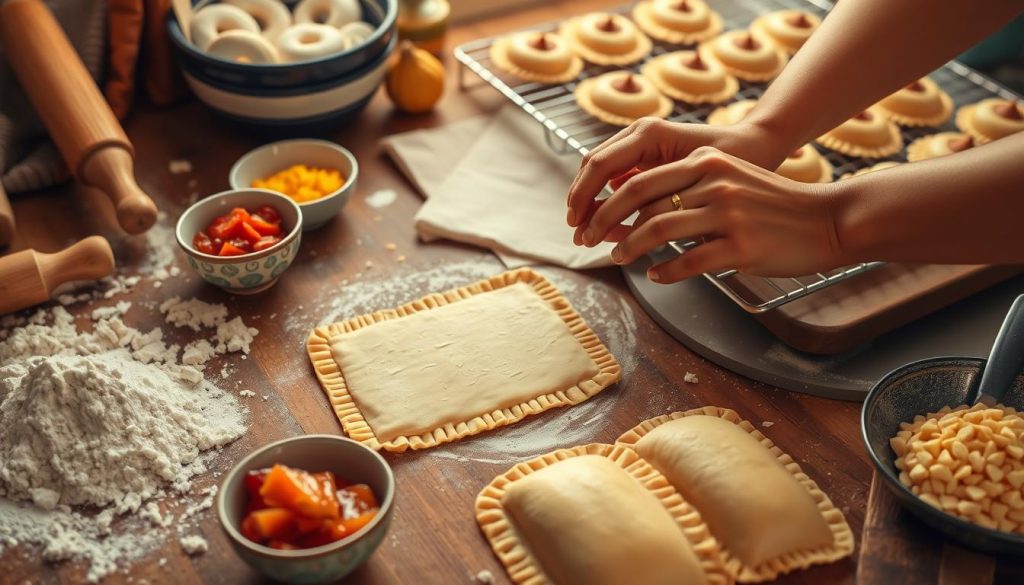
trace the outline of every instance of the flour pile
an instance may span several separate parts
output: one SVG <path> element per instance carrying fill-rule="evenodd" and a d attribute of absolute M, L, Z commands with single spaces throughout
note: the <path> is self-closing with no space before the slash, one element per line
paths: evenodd
<path fill-rule="evenodd" d="M 3 319 L 0 340 L 0 549 L 21 544 L 42 544 L 44 560 L 86 558 L 91 563 L 87 578 L 93 582 L 116 570 L 118 561 L 143 554 L 167 537 L 159 530 L 170 524 L 170 518 L 161 516 L 154 499 L 176 494 L 189 495 L 193 477 L 205 471 L 208 458 L 203 452 L 221 448 L 245 433 L 244 415 L 235 398 L 203 379 L 202 368 L 213 355 L 247 350 L 257 332 L 238 319 L 227 321 L 224 306 L 172 299 L 160 307 L 172 322 L 197 320 L 197 328 L 216 329 L 214 336 L 188 344 L 206 343 L 210 350 L 184 364 L 178 358 L 180 346 L 165 343 L 160 327 L 145 333 L 125 325 L 121 318 L 132 306 L 127 302 L 94 310 L 91 331 L 79 331 L 72 316 L 62 306 L 41 310 L 28 319 Z M 111 535 L 111 523 L 120 516 L 127 529 Z"/>

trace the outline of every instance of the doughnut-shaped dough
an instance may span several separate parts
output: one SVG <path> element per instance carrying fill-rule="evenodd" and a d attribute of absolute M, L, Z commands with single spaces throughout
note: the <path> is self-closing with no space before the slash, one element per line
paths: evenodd
<path fill-rule="evenodd" d="M 718 60 L 728 72 L 740 79 L 753 82 L 763 82 L 772 79 L 781 71 L 788 61 L 786 53 L 764 38 L 759 33 L 743 30 L 732 30 L 702 44 L 702 53 Z"/>
<path fill-rule="evenodd" d="M 735 102 L 726 106 L 719 107 L 710 113 L 707 120 L 708 125 L 718 126 L 734 124 L 741 120 L 753 109 L 756 104 L 756 100 L 750 99 Z"/>
<path fill-rule="evenodd" d="M 620 14 L 606 13 L 590 13 L 585 15 L 569 19 L 561 25 L 559 32 L 569 43 L 574 52 L 584 59 L 598 65 L 626 65 L 640 60 L 650 52 L 652 45 L 650 38 L 640 31 L 632 21 Z"/>
<path fill-rule="evenodd" d="M 855 116 L 818 138 L 817 142 L 828 149 L 848 155 L 867 158 L 880 158 L 894 154 L 902 148 L 902 138 L 897 126 L 876 110 L 870 109 Z"/>
<path fill-rule="evenodd" d="M 613 125 L 627 126 L 637 119 L 647 116 L 666 118 L 672 111 L 672 101 L 660 93 L 650 81 L 629 71 L 615 71 L 581 81 L 575 92 L 576 99 L 581 108 L 602 121 Z"/>
<path fill-rule="evenodd" d="M 375 29 L 372 25 L 362 21 L 351 22 L 341 27 L 339 31 L 346 42 L 346 49 L 353 47 L 362 43 L 372 35 Z"/>
<path fill-rule="evenodd" d="M 980 144 L 1004 137 L 1024 130 L 1024 107 L 1018 103 L 999 98 L 991 98 L 961 107 L 957 114 L 956 123 L 961 130 L 970 135 Z"/>
<path fill-rule="evenodd" d="M 775 171 L 778 175 L 797 181 L 807 183 L 817 183 L 828 182 L 832 180 L 833 167 L 816 149 L 809 145 L 805 145 L 792 152 Z"/>
<path fill-rule="evenodd" d="M 953 103 L 949 95 L 945 92 L 933 81 L 927 78 L 921 78 L 878 102 L 877 107 L 882 113 L 898 124 L 911 127 L 922 126 L 937 126 L 942 124 L 951 116 L 953 109 Z"/>
<path fill-rule="evenodd" d="M 358 0 L 302 0 L 296 7 L 293 13 L 294 23 L 310 23 L 323 24 L 339 28 L 349 23 L 362 20 L 362 11 Z"/>
<path fill-rule="evenodd" d="M 582 60 L 572 52 L 567 41 L 560 34 L 548 32 L 519 32 L 500 38 L 491 46 L 490 55 L 492 60 L 497 68 L 522 79 L 544 83 L 560 83 L 572 80 L 578 76 L 583 66 Z"/>
<path fill-rule="evenodd" d="M 254 18 L 260 27 L 263 36 L 272 43 L 276 40 L 283 31 L 292 24 L 292 16 L 286 5 L 279 0 L 220 0 L 224 3 L 238 7 Z"/>
<path fill-rule="evenodd" d="M 795 53 L 820 25 L 821 21 L 819 17 L 809 12 L 798 10 L 780 10 L 763 15 L 754 20 L 750 29 L 761 34 L 789 53 Z"/>
<path fill-rule="evenodd" d="M 290 62 L 302 61 L 324 57 L 343 51 L 346 47 L 345 40 L 337 28 L 324 24 L 308 23 L 294 24 L 284 31 L 277 40 L 277 47 L 282 61 Z"/>
<path fill-rule="evenodd" d="M 229 61 L 241 63 L 262 64 L 274 63 L 278 61 L 277 52 L 271 43 L 258 33 L 242 30 L 231 30 L 218 35 L 209 46 L 206 52 L 209 55 Z"/>
<path fill-rule="evenodd" d="M 646 0 L 635 5 L 632 15 L 639 28 L 652 37 L 662 41 L 677 44 L 689 44 L 706 40 L 720 33 L 723 27 L 722 17 L 707 6 L 703 0 Z"/>
<path fill-rule="evenodd" d="M 971 136 L 957 132 L 942 132 L 935 134 L 921 137 L 910 144 L 907 149 L 907 160 L 912 162 L 945 156 L 974 147 L 974 141 Z"/>
<path fill-rule="evenodd" d="M 195 13 L 190 24 L 190 32 L 192 43 L 201 51 L 205 52 L 216 37 L 222 33 L 231 30 L 244 30 L 258 34 L 260 30 L 259 25 L 255 19 L 240 8 L 227 4 L 213 4 L 204 7 Z"/>
<path fill-rule="evenodd" d="M 726 72 L 722 66 L 714 60 L 702 59 L 697 51 L 676 51 L 661 55 L 647 62 L 642 69 L 642 73 L 663 93 L 674 99 L 692 104 L 709 103 L 720 103 L 734 96 L 740 87 L 737 80 Z"/>

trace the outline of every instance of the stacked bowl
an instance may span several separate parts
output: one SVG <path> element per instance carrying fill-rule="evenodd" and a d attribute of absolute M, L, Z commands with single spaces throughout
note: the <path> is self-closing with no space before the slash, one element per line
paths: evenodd
<path fill-rule="evenodd" d="M 231 120 L 256 128 L 297 132 L 328 129 L 358 112 L 367 104 L 386 75 L 388 60 L 398 41 L 395 27 L 398 0 L 360 0 L 363 19 L 375 29 L 365 40 L 335 54 L 309 60 L 267 64 L 247 63 L 225 60 L 204 53 L 187 40 L 173 12 L 168 14 L 167 27 L 176 58 L 187 82 L 195 95 L 214 111 Z M 195 2 L 195 11 L 211 2 Z"/>

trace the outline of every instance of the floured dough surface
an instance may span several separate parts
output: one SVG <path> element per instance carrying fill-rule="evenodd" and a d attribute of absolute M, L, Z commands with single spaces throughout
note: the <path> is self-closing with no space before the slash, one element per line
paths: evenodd
<path fill-rule="evenodd" d="M 350 394 L 380 443 L 397 437 L 425 433 L 449 423 L 466 421 L 490 412 L 525 402 L 547 393 L 565 390 L 597 375 L 599 369 L 564 322 L 527 284 L 519 283 L 433 309 L 385 321 L 331 338 L 331 353 L 342 371 Z"/>
<path fill-rule="evenodd" d="M 552 582 L 558 585 L 623 585 L 636 583 L 673 585 L 706 583 L 706 579 L 697 556 L 672 516 L 652 493 L 620 467 L 604 456 L 584 455 L 557 462 L 510 484 L 501 501 L 517 530 Z"/>
<path fill-rule="evenodd" d="M 664 475 L 700 512 L 712 531 L 729 550 L 748 566 L 755 567 L 790 552 L 819 548 L 833 543 L 833 535 L 816 502 L 807 491 L 779 461 L 777 456 L 737 425 L 719 417 L 698 415 L 684 417 L 664 423 L 648 433 L 636 443 L 635 450 Z"/>

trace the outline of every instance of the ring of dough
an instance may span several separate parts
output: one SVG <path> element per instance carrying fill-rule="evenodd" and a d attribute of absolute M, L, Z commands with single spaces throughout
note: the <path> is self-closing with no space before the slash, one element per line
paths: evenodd
<path fill-rule="evenodd" d="M 795 461 L 733 410 L 709 406 L 661 416 L 643 422 L 621 436 L 615 443 L 632 449 L 667 479 L 687 501 L 697 509 L 722 547 L 727 570 L 742 583 L 770 581 L 785 573 L 818 564 L 833 562 L 854 553 L 854 535 L 842 513 Z"/>
<path fill-rule="evenodd" d="M 728 105 L 717 108 L 710 113 L 707 119 L 707 124 L 715 126 L 719 126 L 735 124 L 741 120 L 753 109 L 757 102 L 752 99 L 747 99 L 738 101 Z"/>
<path fill-rule="evenodd" d="M 969 135 L 957 132 L 943 132 L 919 138 L 907 146 L 907 161 L 914 162 L 944 156 L 965 150 L 973 147 L 973 138 Z"/>
<path fill-rule="evenodd" d="M 396 452 L 427 448 L 510 424 L 547 410 L 581 403 L 617 381 L 622 373 L 618 362 L 570 304 L 548 280 L 528 269 L 520 269 L 444 293 L 433 294 L 391 310 L 380 311 L 315 329 L 307 341 L 307 349 L 318 378 L 347 436 L 369 447 Z"/>
<path fill-rule="evenodd" d="M 759 33 L 742 30 L 731 30 L 700 45 L 701 54 L 717 60 L 729 73 L 742 80 L 753 82 L 763 82 L 771 80 L 779 74 L 788 62 L 787 53 L 762 37 Z M 749 35 L 754 47 L 750 49 L 740 48 L 737 43 Z"/>
<path fill-rule="evenodd" d="M 235 6 L 243 10 L 255 19 L 260 27 L 263 36 L 272 44 L 284 30 L 292 24 L 292 17 L 291 13 L 285 4 L 279 0 L 221 0 L 221 2 Z"/>
<path fill-rule="evenodd" d="M 346 43 L 346 49 L 359 45 L 368 39 L 376 30 L 373 26 L 363 21 L 350 22 L 338 29 Z"/>
<path fill-rule="evenodd" d="M 290 62 L 295 61 L 302 61 L 324 57 L 338 53 L 346 49 L 345 41 L 338 29 L 328 25 L 311 23 L 302 23 L 293 25 L 284 31 L 277 40 L 277 47 L 282 61 Z"/>
<path fill-rule="evenodd" d="M 779 175 L 797 181 L 807 183 L 818 183 L 831 182 L 833 175 L 833 167 L 812 145 L 804 145 L 789 155 L 775 171 Z"/>
<path fill-rule="evenodd" d="M 946 122 L 952 114 L 953 104 L 951 97 L 929 78 L 922 78 L 917 81 L 880 100 L 876 105 L 877 109 L 895 123 L 908 127 L 939 126 Z"/>
<path fill-rule="evenodd" d="M 205 52 L 213 41 L 219 34 L 231 30 L 245 30 L 257 34 L 261 31 L 259 25 L 255 19 L 240 8 L 227 4 L 217 4 L 206 5 L 194 14 L 189 27 L 191 41 L 199 50 Z"/>
<path fill-rule="evenodd" d="M 956 125 L 962 131 L 972 136 L 979 145 L 1019 132 L 1024 131 L 1024 107 L 1017 103 L 998 98 L 990 98 L 976 103 L 965 105 L 958 110 L 956 117 Z M 1009 119 L 996 112 L 996 108 L 1004 107 L 1011 102 L 1020 115 L 1020 119 Z"/>
<path fill-rule="evenodd" d="M 896 166 L 900 166 L 902 163 L 891 161 L 885 161 L 871 166 L 866 167 L 850 173 L 846 173 L 841 176 L 839 180 L 844 180 L 863 175 L 892 168 Z"/>
<path fill-rule="evenodd" d="M 206 51 L 208 55 L 234 62 L 258 64 L 274 63 L 278 61 L 277 52 L 267 39 L 257 33 L 241 30 L 232 30 L 220 34 L 210 45 Z"/>
<path fill-rule="evenodd" d="M 661 55 L 646 62 L 641 69 L 643 76 L 651 81 L 659 91 L 676 100 L 692 104 L 720 103 L 734 96 L 739 90 L 739 81 L 727 72 L 716 60 L 702 59 L 703 69 L 696 69 L 688 65 L 697 53 L 693 51 L 677 51 Z"/>
<path fill-rule="evenodd" d="M 709 8 L 703 0 L 684 0 L 688 10 L 679 10 L 680 0 L 646 0 L 635 5 L 632 14 L 633 19 L 641 30 L 653 38 L 667 43 L 684 45 L 702 42 L 713 37 L 723 30 L 723 22 L 721 16 Z"/>
<path fill-rule="evenodd" d="M 559 28 L 559 34 L 569 42 L 572 51 L 587 61 L 602 66 L 631 64 L 640 60 L 649 54 L 653 46 L 650 38 L 640 31 L 633 22 L 621 15 L 602 13 L 593 13 L 568 19 Z M 599 23 L 610 18 L 619 29 L 607 34 L 599 28 Z M 622 48 L 623 52 L 608 52 L 611 46 Z"/>
<path fill-rule="evenodd" d="M 820 25 L 821 19 L 816 15 L 806 11 L 798 10 L 781 10 L 762 15 L 752 22 L 750 29 L 773 42 L 778 46 L 791 54 L 797 52 L 811 35 Z M 792 21 L 796 18 L 801 18 L 809 26 L 796 26 Z"/>
<path fill-rule="evenodd" d="M 899 152 L 903 145 L 902 137 L 897 126 L 873 108 L 852 118 L 818 138 L 817 142 L 828 149 L 851 156 L 867 158 L 882 158 Z"/>
<path fill-rule="evenodd" d="M 476 521 L 513 582 L 534 584 L 567 583 L 594 585 L 637 583 L 660 585 L 692 584 L 725 585 L 733 581 L 722 565 L 720 548 L 699 515 L 658 472 L 627 448 L 599 443 L 558 450 L 519 464 L 495 478 L 478 494 L 475 504 Z"/>
<path fill-rule="evenodd" d="M 628 126 L 638 119 L 649 116 L 665 118 L 672 114 L 673 102 L 667 97 L 661 94 L 650 81 L 629 71 L 614 71 L 592 78 L 585 79 L 578 84 L 574 94 L 578 105 L 585 111 L 605 123 L 618 126 Z M 615 89 L 614 85 L 624 75 L 632 75 L 634 82 L 641 90 L 637 93 L 625 93 Z"/>
<path fill-rule="evenodd" d="M 349 23 L 362 20 L 362 10 L 358 0 L 303 0 L 294 8 L 293 17 L 295 23 L 309 23 L 324 24 L 335 28 L 339 28 Z"/>
<path fill-rule="evenodd" d="M 565 83 L 578 77 L 583 67 L 583 60 L 573 53 L 564 38 L 559 34 L 546 32 L 542 33 L 522 32 L 500 38 L 491 46 L 490 57 L 495 66 L 500 70 L 524 80 L 548 84 Z M 542 50 L 535 46 L 538 34 L 542 34 L 548 49 Z"/>

